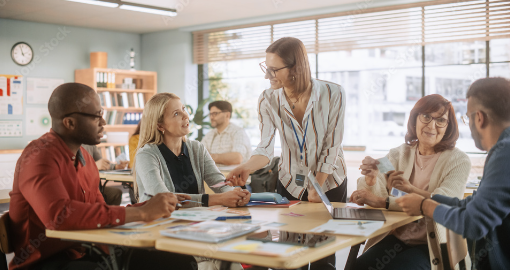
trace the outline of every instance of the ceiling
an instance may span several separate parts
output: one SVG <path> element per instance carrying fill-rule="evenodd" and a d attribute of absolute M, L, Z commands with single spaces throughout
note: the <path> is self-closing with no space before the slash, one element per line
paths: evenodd
<path fill-rule="evenodd" d="M 128 0 L 131 2 L 177 9 L 178 13 L 177 17 L 167 17 L 159 15 L 137 12 L 60 0 L 3 0 L 4 5 L 0 7 L 0 18 L 38 22 L 103 29 L 136 33 L 145 33 L 228 21 L 282 14 L 292 12 L 309 11 L 315 9 L 321 9 L 358 2 L 363 0 Z"/>

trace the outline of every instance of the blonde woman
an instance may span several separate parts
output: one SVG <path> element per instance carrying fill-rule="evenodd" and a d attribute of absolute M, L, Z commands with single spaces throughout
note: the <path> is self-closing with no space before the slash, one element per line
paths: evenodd
<path fill-rule="evenodd" d="M 159 93 L 152 97 L 148 102 L 143 112 L 139 142 L 135 160 L 136 184 L 136 195 L 140 202 L 149 200 L 151 196 L 163 192 L 171 192 L 188 194 L 193 202 L 184 204 L 185 207 L 222 205 L 230 207 L 243 206 L 249 202 L 250 195 L 248 191 L 228 186 L 224 186 L 212 189 L 216 194 L 205 194 L 205 183 L 211 186 L 225 181 L 225 177 L 218 169 L 206 149 L 200 142 L 186 139 L 186 135 L 190 133 L 189 126 L 189 117 L 179 97 L 171 93 Z"/>

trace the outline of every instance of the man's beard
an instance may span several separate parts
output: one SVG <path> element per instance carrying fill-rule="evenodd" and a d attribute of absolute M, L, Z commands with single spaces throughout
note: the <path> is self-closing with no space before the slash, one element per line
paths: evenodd
<path fill-rule="evenodd" d="M 485 150 L 482 145 L 481 143 L 481 139 L 482 139 L 480 134 L 476 129 L 476 127 L 474 127 L 474 123 L 470 123 L 469 128 L 470 126 L 471 134 L 471 135 L 475 143 L 475 145 L 478 149 L 483 150 Z"/>

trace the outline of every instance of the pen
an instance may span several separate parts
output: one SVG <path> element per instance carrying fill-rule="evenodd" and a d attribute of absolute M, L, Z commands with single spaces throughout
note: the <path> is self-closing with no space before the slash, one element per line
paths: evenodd
<path fill-rule="evenodd" d="M 251 216 L 221 216 L 219 217 L 218 217 L 214 220 L 224 221 L 222 220 L 233 219 L 251 219 Z"/>
<path fill-rule="evenodd" d="M 155 196 L 150 194 L 145 193 L 143 194 L 151 198 Z M 175 205 L 179 208 L 182 208 L 182 205 L 179 203 L 178 203 Z"/>
<path fill-rule="evenodd" d="M 203 204 L 205 203 L 197 201 L 189 200 L 184 200 L 179 203 L 185 203 L 190 202 Z"/>

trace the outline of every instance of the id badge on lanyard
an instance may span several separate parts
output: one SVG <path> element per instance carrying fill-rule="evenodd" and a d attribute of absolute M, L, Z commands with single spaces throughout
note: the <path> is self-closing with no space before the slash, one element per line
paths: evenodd
<path fill-rule="evenodd" d="M 307 122 L 304 133 L 302 143 L 301 143 L 296 130 L 293 124 L 292 120 L 291 119 L 291 124 L 293 128 L 299 146 L 300 154 L 300 159 L 298 164 L 298 168 L 296 173 L 295 180 L 296 185 L 303 187 L 305 183 L 307 175 L 308 175 L 308 168 L 304 163 L 303 157 L 303 153 L 305 141 L 306 134 L 308 126 L 308 121 L 309 117 L 308 116 L 307 121 Z"/>

